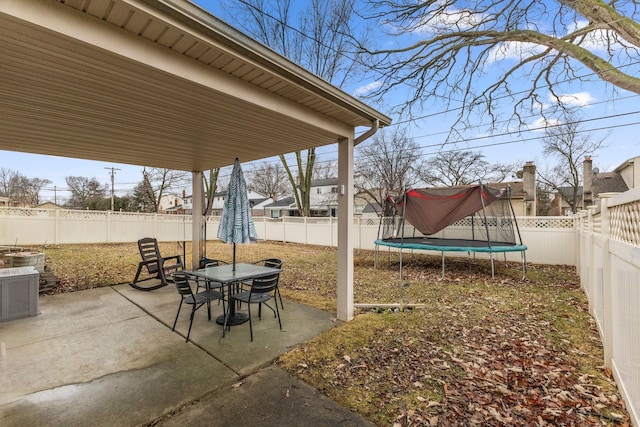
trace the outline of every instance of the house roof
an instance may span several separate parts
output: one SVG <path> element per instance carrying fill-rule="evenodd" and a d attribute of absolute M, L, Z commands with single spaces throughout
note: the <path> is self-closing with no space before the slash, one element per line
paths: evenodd
<path fill-rule="evenodd" d="M 573 188 L 571 187 L 558 187 L 558 192 L 565 200 L 570 201 L 573 195 Z M 583 193 L 583 188 L 584 187 L 580 186 L 577 188 L 577 192 L 576 197 L 581 200 Z"/>
<path fill-rule="evenodd" d="M 624 192 L 630 190 L 619 172 L 603 172 L 603 173 L 594 174 L 592 182 L 592 193 L 596 196 L 601 193 L 612 192 Z"/>
<path fill-rule="evenodd" d="M 64 209 L 64 207 L 55 203 L 51 202 L 45 202 L 37 205 L 36 208 L 42 208 L 47 209 L 51 208 L 58 209 Z"/>
<path fill-rule="evenodd" d="M 495 189 L 501 189 L 507 187 L 505 186 L 510 186 L 511 190 L 511 198 L 519 198 L 527 196 L 524 191 L 524 183 L 521 181 L 516 181 L 514 182 L 493 183 L 485 184 L 488 186 Z"/>
<path fill-rule="evenodd" d="M 293 197 L 287 197 L 267 205 L 264 207 L 268 209 L 274 208 L 285 207 L 289 207 L 293 204 L 295 204 L 295 198 Z"/>
<path fill-rule="evenodd" d="M 321 179 L 313 180 L 311 183 L 311 187 L 330 186 L 337 185 L 338 183 L 338 178 L 327 178 L 325 179 Z"/>
<path fill-rule="evenodd" d="M 202 171 L 232 164 L 236 156 L 243 162 L 334 143 L 340 138 L 353 136 L 355 126 L 390 125 L 389 118 L 236 30 L 187 0 L 44 0 L 22 1 L 0 1 L 0 61 L 3 65 L 2 95 L 0 99 L 0 149 L 191 171 Z"/>
<path fill-rule="evenodd" d="M 363 208 L 362 213 L 380 213 L 384 210 L 383 209 L 377 202 L 370 202 Z"/>
<path fill-rule="evenodd" d="M 602 172 L 597 174 L 594 174 L 592 182 L 592 193 L 595 198 L 601 193 L 616 192 L 624 192 L 630 190 L 619 172 Z M 560 187 L 558 193 L 566 200 L 570 201 L 573 191 L 572 187 Z M 583 186 L 579 186 L 577 190 L 577 198 L 581 199 L 583 195 Z"/>

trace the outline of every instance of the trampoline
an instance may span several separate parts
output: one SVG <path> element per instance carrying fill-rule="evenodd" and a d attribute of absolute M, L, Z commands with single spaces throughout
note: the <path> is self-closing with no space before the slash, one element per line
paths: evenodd
<path fill-rule="evenodd" d="M 378 263 L 379 246 L 383 246 L 400 249 L 400 278 L 402 278 L 402 258 L 403 250 L 441 251 L 442 261 L 442 276 L 445 276 L 445 254 L 449 252 L 488 253 L 491 261 L 492 279 L 495 275 L 493 253 L 503 253 L 506 259 L 506 252 L 520 252 L 522 265 L 523 279 L 526 274 L 526 254 L 527 246 L 523 245 L 511 202 L 511 192 L 509 187 L 496 189 L 481 185 L 460 188 L 409 190 L 397 199 L 387 198 L 385 209 L 385 216 L 381 220 L 378 239 L 374 242 L 376 246 L 376 267 Z M 450 238 L 434 236 L 435 233 L 456 235 Z M 407 221 L 411 227 L 405 226 Z"/>

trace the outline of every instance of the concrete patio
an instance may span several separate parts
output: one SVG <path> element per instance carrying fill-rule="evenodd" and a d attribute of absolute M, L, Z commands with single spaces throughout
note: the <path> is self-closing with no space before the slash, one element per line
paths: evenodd
<path fill-rule="evenodd" d="M 369 425 L 365 420 L 279 369 L 272 362 L 291 347 L 335 326 L 335 320 L 331 314 L 285 300 L 285 308 L 281 311 L 283 330 L 278 329 L 277 321 L 267 309 L 261 322 L 254 318 L 254 342 L 250 342 L 248 324 L 236 326 L 222 339 L 222 326 L 207 321 L 206 307 L 196 313 L 189 343 L 185 343 L 190 310 L 183 308 L 175 332 L 170 331 L 180 299 L 173 285 L 149 293 L 135 290 L 126 285 L 51 296 L 40 296 L 39 316 L 0 323 L 0 426 L 45 425 L 227 425 L 238 423 L 245 425 Z M 213 304 L 212 317 L 222 314 L 222 306 Z"/>

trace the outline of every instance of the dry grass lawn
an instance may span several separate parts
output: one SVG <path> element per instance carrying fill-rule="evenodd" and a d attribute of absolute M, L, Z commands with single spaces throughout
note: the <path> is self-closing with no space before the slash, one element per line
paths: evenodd
<path fill-rule="evenodd" d="M 531 265 L 524 282 L 517 265 L 498 265 L 495 280 L 491 280 L 489 263 L 476 260 L 469 265 L 465 259 L 448 259 L 446 277 L 441 279 L 440 258 L 427 256 L 405 257 L 405 280 L 399 280 L 395 259 L 388 265 L 386 256 L 378 269 L 374 268 L 372 251 L 362 251 L 355 254 L 355 302 L 376 304 L 395 303 L 425 304 L 421 308 L 388 310 L 377 308 L 359 311 L 353 321 L 342 324 L 283 355 L 277 363 L 283 368 L 321 390 L 333 399 L 381 426 L 464 425 L 629 425 L 629 417 L 609 371 L 603 368 L 601 343 L 573 267 Z M 282 257 L 284 264 L 280 287 L 284 297 L 332 312 L 336 310 L 336 248 L 262 242 L 257 244 L 237 246 L 238 261 L 251 261 L 268 257 Z M 47 263 L 62 280 L 55 293 L 129 282 L 134 276 L 139 257 L 135 243 L 108 245 L 66 245 L 46 248 Z M 231 260 L 231 246 L 209 241 L 207 248 L 207 257 Z M 163 243 L 160 250 L 166 255 L 183 252 L 177 243 Z"/>

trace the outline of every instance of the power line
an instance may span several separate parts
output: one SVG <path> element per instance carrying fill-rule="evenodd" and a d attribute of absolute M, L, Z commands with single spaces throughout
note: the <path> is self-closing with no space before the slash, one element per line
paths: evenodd
<path fill-rule="evenodd" d="M 497 147 L 506 145 L 510 145 L 540 140 L 540 137 L 534 136 L 536 137 L 524 138 L 515 140 L 495 142 L 486 144 L 476 145 L 469 147 L 453 148 L 446 150 L 440 150 L 423 153 L 420 153 L 417 157 L 423 158 L 444 153 L 455 152 L 460 151 L 475 150 L 483 148 Z M 636 122 L 626 123 L 600 127 L 580 130 L 576 131 L 577 134 L 584 133 L 615 129 L 618 128 L 640 125 L 640 121 Z M 335 161 L 335 159 L 316 161 L 316 164 L 329 163 Z M 220 175 L 218 179 L 230 177 L 230 173 Z M 293 165 L 291 168 L 292 172 L 297 171 L 297 166 Z M 433 147 L 433 145 L 425 147 L 418 147 L 419 149 Z M 266 163 L 276 163 L 280 160 L 276 160 Z M 358 157 L 354 158 L 357 162 Z"/>

